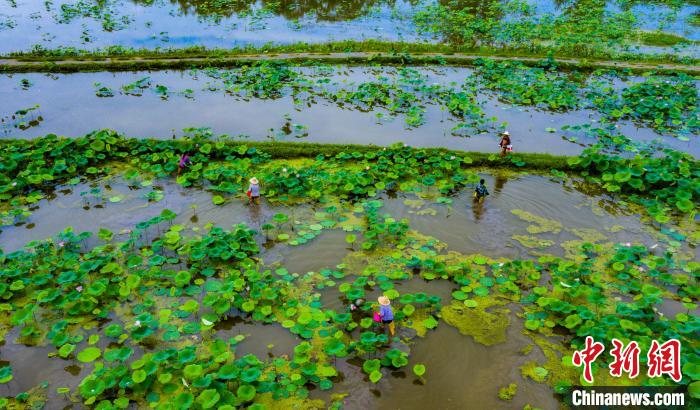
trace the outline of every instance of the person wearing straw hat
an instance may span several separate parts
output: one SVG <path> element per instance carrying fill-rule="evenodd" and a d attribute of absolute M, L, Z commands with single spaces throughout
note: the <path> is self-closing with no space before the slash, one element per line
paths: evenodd
<path fill-rule="evenodd" d="M 499 145 L 501 149 L 501 156 L 505 156 L 507 152 L 513 151 L 512 150 L 512 146 L 509 131 L 505 130 L 501 135 L 502 137 L 500 142 Z"/>
<path fill-rule="evenodd" d="M 256 177 L 252 177 L 249 181 L 250 183 L 249 187 L 247 191 L 247 195 L 251 204 L 255 203 L 259 203 L 260 192 L 260 188 L 258 179 Z"/>
<path fill-rule="evenodd" d="M 379 315 L 381 318 L 383 324 L 388 325 L 391 336 L 393 337 L 395 333 L 394 316 L 392 309 L 390 305 L 390 301 L 388 297 L 383 295 L 378 298 L 378 300 L 380 307 Z"/>

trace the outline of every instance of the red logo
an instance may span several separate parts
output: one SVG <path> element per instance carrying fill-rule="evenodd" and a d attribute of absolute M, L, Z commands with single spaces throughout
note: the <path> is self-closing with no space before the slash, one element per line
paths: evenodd
<path fill-rule="evenodd" d="M 591 336 L 587 336 L 585 341 L 586 347 L 580 351 L 575 351 L 572 358 L 573 364 L 578 367 L 584 364 L 584 379 L 589 383 L 593 383 L 593 379 L 591 365 L 595 360 L 605 349 L 604 344 L 595 341 Z"/>
<path fill-rule="evenodd" d="M 631 342 L 625 347 L 623 343 L 617 339 L 613 338 L 612 341 L 614 347 L 609 353 L 614 357 L 614 361 L 609 365 L 610 373 L 613 377 L 620 377 L 623 372 L 628 373 L 629 378 L 635 378 L 639 373 L 639 359 L 640 349 L 637 342 L 633 341 Z"/>
<path fill-rule="evenodd" d="M 680 358 L 681 342 L 676 339 L 672 339 L 662 344 L 654 339 L 647 354 L 648 377 L 652 378 L 667 375 L 676 382 L 680 382 L 682 378 Z M 623 373 L 627 373 L 630 379 L 635 378 L 640 373 L 639 357 L 641 349 L 636 341 L 632 341 L 627 345 L 617 339 L 612 339 L 613 348 L 610 353 L 614 360 L 609 365 L 610 375 L 614 377 L 621 377 Z M 573 365 L 577 367 L 584 366 L 583 377 L 586 382 L 593 383 L 592 364 L 605 350 L 603 343 L 595 342 L 591 336 L 587 336 L 585 340 L 585 347 L 579 351 L 574 351 L 572 358 Z"/>
<path fill-rule="evenodd" d="M 681 346 L 680 341 L 676 339 L 672 339 L 660 345 L 656 340 L 653 340 L 647 356 L 648 360 L 648 377 L 659 377 L 665 374 L 669 375 L 675 382 L 680 382 L 681 378 L 680 354 Z"/>

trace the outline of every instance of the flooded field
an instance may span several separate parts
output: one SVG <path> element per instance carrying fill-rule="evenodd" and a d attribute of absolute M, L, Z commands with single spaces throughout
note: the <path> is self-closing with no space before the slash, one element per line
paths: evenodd
<path fill-rule="evenodd" d="M 204 0 L 186 1 L 149 0 L 69 1 L 60 0 L 43 2 L 27 0 L 8 0 L 0 3 L 0 52 L 27 51 L 35 47 L 50 49 L 64 47 L 87 49 L 114 45 L 133 48 L 159 48 L 197 46 L 227 48 L 245 45 L 262 45 L 266 43 L 323 42 L 342 40 L 376 39 L 394 41 L 436 41 L 441 39 L 421 32 L 415 22 L 416 13 L 436 4 L 451 8 L 472 7 L 474 16 L 486 16 L 494 2 L 472 2 L 380 0 L 310 2 L 226 0 L 222 1 Z M 601 11 L 619 13 L 628 12 L 637 18 L 640 30 L 661 30 L 693 40 L 700 40 L 697 19 L 698 5 L 692 2 L 619 1 L 605 1 Z M 579 11 L 582 6 L 578 1 L 567 2 L 530 0 L 535 16 L 558 16 Z M 496 16 L 507 22 L 512 15 L 506 12 Z"/>
<path fill-rule="evenodd" d="M 76 138 L 96 129 L 109 128 L 133 137 L 169 138 L 182 135 L 185 128 L 209 127 L 215 135 L 225 134 L 238 139 L 389 145 L 398 141 L 419 147 L 445 147 L 469 151 L 496 152 L 499 132 L 504 128 L 510 130 L 515 150 L 521 152 L 545 152 L 555 154 L 577 154 L 587 145 L 597 142 L 595 137 L 582 131 L 566 130 L 562 128 L 600 122 L 605 116 L 594 108 L 583 105 L 577 109 L 562 111 L 540 106 L 516 105 L 504 99 L 504 91 L 468 86 L 469 82 L 479 80 L 473 69 L 464 68 L 416 68 L 407 75 L 394 68 L 324 66 L 315 68 L 291 68 L 303 77 L 291 80 L 278 91 L 273 79 L 262 81 L 255 92 L 235 83 L 239 70 L 208 70 L 117 73 L 86 73 L 62 75 L 25 74 L 0 77 L 0 112 L 5 113 L 1 130 L 3 138 L 31 138 L 52 133 Z M 619 119 L 616 123 L 617 131 L 637 141 L 659 140 L 670 147 L 697 155 L 699 147 L 688 138 L 674 138 L 675 131 L 653 129 L 649 125 Z M 367 86 L 378 83 L 394 83 L 423 95 L 414 103 L 418 115 L 400 107 L 366 105 L 376 91 Z M 465 89 L 474 94 L 473 117 L 458 117 L 449 113 L 449 104 L 434 99 L 435 86 L 455 93 Z M 619 90 L 627 84 L 637 84 L 645 79 L 639 77 L 630 77 L 616 80 L 612 85 Z M 37 108 L 22 116 L 11 114 L 27 107 Z M 400 101 L 407 96 L 398 95 L 390 97 Z M 357 93 L 350 100 L 348 93 Z"/>
<path fill-rule="evenodd" d="M 139 188 L 116 176 L 57 189 L 51 197 L 36 203 L 33 215 L 26 222 L 0 230 L 0 247 L 6 254 L 20 249 L 26 242 L 42 240 L 70 227 L 76 232 L 89 231 L 97 235 L 101 227 L 116 233 L 114 238 L 127 238 L 139 221 L 150 219 L 168 209 L 178 214 L 170 223 L 195 236 L 212 225 L 227 227 L 243 223 L 258 231 L 254 239 L 266 248 L 259 256 L 270 269 L 306 278 L 346 265 L 347 276 L 337 281 L 318 283 L 308 296 L 311 304 L 339 313 L 347 312 L 349 302 L 341 289 L 361 277 L 354 267 L 361 259 L 367 267 L 377 262 L 370 252 L 362 257 L 357 247 L 347 243 L 342 229 L 325 229 L 307 244 L 291 246 L 280 243 L 270 244 L 263 227 L 274 222 L 277 213 L 290 214 L 292 224 L 303 231 L 307 220 L 326 208 L 305 206 L 294 209 L 265 202 L 254 207 L 235 200 L 222 206 L 212 205 L 212 194 L 199 189 L 184 188 L 168 180 L 160 180 Z M 483 203 L 473 202 L 469 192 L 453 197 L 450 204 L 442 204 L 408 194 L 378 196 L 384 203 L 383 211 L 397 219 L 405 218 L 412 232 L 434 238 L 426 241 L 441 254 L 465 255 L 482 254 L 498 260 L 531 260 L 545 254 L 567 257 L 581 238 L 602 243 L 632 242 L 649 247 L 663 240 L 660 233 L 606 196 L 590 193 L 585 183 L 522 173 L 484 171 L 481 175 L 492 189 L 491 196 Z M 504 330 L 505 342 L 487 343 L 463 334 L 445 322 L 419 338 L 411 327 L 398 327 L 403 341 L 391 344 L 410 353 L 411 362 L 424 364 L 429 370 L 428 377 L 418 378 L 408 370 L 391 370 L 376 384 L 369 386 L 362 360 L 341 357 L 334 362 L 338 372 L 332 391 L 309 391 L 309 399 L 340 403 L 346 409 L 388 409 L 433 406 L 458 409 L 476 396 L 488 408 L 510 408 L 531 405 L 545 409 L 559 408 L 559 400 L 550 387 L 522 375 L 520 368 L 531 362 L 546 362 L 545 355 L 524 326 L 522 308 L 513 303 L 507 305 L 508 326 Z M 12 366 L 14 379 L 2 387 L 6 397 L 30 390 L 49 399 L 47 408 L 79 407 L 57 388 L 75 389 L 92 370 L 92 364 L 55 357 L 54 348 L 25 346 L 16 329 L 6 335 L 0 353 L 1 364 Z M 287 325 L 258 323 L 235 309 L 215 325 L 205 340 L 234 340 L 237 358 L 250 354 L 263 362 L 294 356 L 295 348 L 303 340 L 283 327 Z M 415 276 L 410 279 L 394 280 L 391 288 L 403 295 L 425 292 L 447 307 L 460 286 L 445 280 L 428 281 Z M 120 318 L 108 318 L 86 328 L 88 335 L 98 335 L 112 324 L 125 324 L 124 313 L 118 310 Z M 518 389 L 514 399 L 506 402 L 498 398 L 499 388 L 516 382 Z M 530 235 L 533 220 L 545 231 L 534 244 L 521 239 Z M 167 226 L 145 229 L 143 239 L 152 240 L 165 234 Z M 370 301 L 383 293 L 378 287 L 369 286 L 365 296 Z M 103 338 L 95 346 L 107 350 L 120 346 Z M 670 299 L 662 310 L 687 309 Z M 133 357 L 140 358 L 157 346 L 138 348 Z M 84 249 L 100 245 L 96 235 L 85 243 Z M 697 258 L 697 249 L 684 247 L 682 252 L 691 252 Z M 551 335 L 553 341 L 562 336 Z"/>
<path fill-rule="evenodd" d="M 127 139 L 106 131 L 85 138 L 14 140 L 5 143 L 5 192 L 18 192 L 3 209 L 0 233 L 0 293 L 13 313 L 2 317 L 0 356 L 2 403 L 52 408 L 89 408 L 111 400 L 123 407 L 166 406 L 173 394 L 180 407 L 230 405 L 272 408 L 307 408 L 390 409 L 432 405 L 456 409 L 477 398 L 487 408 L 559 408 L 566 388 L 579 381 L 579 374 L 566 360 L 579 341 L 573 329 L 594 324 L 597 331 L 618 335 L 620 323 L 637 323 L 636 333 L 656 326 L 677 332 L 690 354 L 698 347 L 693 323 L 699 318 L 695 290 L 699 238 L 695 216 L 661 211 L 667 205 L 689 209 L 683 176 L 697 171 L 682 165 L 693 157 L 669 150 L 678 163 L 678 187 L 667 197 L 657 196 L 656 203 L 602 188 L 597 179 L 553 170 L 536 173 L 512 169 L 474 168 L 465 153 L 440 153 L 399 145 L 354 152 L 286 159 L 200 135 L 189 141 Z M 372 320 L 379 296 L 391 298 L 395 327 L 381 325 Z M 252 174 L 261 179 L 263 198 L 252 202 L 243 194 Z M 603 165 L 617 170 L 610 180 L 631 180 L 620 157 Z M 183 148 L 191 153 L 191 162 L 179 170 L 174 162 Z M 28 187 L 49 178 L 63 182 L 31 192 Z M 664 158 L 648 159 L 645 166 L 674 168 Z M 482 178 L 489 194 L 475 199 L 474 187 Z M 546 308 L 550 302 L 568 311 Z M 617 383 L 598 372 L 604 383 Z"/>
<path fill-rule="evenodd" d="M 697 1 L 407 0 L 316 1 L 174 0 L 0 0 L 0 47 L 5 73 L 44 70 L 0 77 L 0 409 L 286 410 L 291 409 L 565 409 L 575 386 L 668 387 L 684 392 L 690 409 L 700 407 L 700 190 L 698 77 L 691 75 L 700 44 L 700 5 Z M 202 62 L 243 49 L 267 55 L 236 67 L 154 71 L 90 72 L 99 57 L 129 59 L 156 58 L 158 67 L 183 67 L 177 58 L 197 52 Z M 368 57 L 361 65 L 331 65 L 277 56 L 330 51 Z M 592 339 L 609 349 L 587 373 L 584 368 Z M 446 52 L 522 58 L 462 57 L 470 66 L 447 65 Z M 638 376 L 615 355 L 633 354 L 641 351 Z M 422 65 L 409 52 L 434 52 L 434 64 Z M 368 54 L 381 50 L 397 65 L 382 65 Z M 73 74 L 58 74 L 61 65 L 77 68 Z"/>
<path fill-rule="evenodd" d="M 522 258 L 531 250 L 511 237 L 524 231 L 529 224 L 510 211 L 516 209 L 565 223 L 568 229 L 547 238 L 559 244 L 577 238 L 572 232 L 579 230 L 592 230 L 605 233 L 612 240 L 623 243 L 634 237 L 651 247 L 654 239 L 649 236 L 648 229 L 636 216 L 616 206 L 610 198 L 603 196 L 589 196 L 570 185 L 541 176 L 497 174 L 484 175 L 492 189 L 488 206 L 472 204 L 470 191 L 455 197 L 451 205 L 436 205 L 412 195 L 404 195 L 394 198 L 383 198 L 385 211 L 397 218 L 408 218 L 411 228 L 436 238 L 453 250 L 466 254 L 483 252 L 493 257 Z M 301 218 L 317 210 L 305 207 L 292 211 L 272 206 L 252 207 L 240 200 L 234 200 L 224 205 L 215 205 L 209 192 L 184 188 L 170 180 L 159 181 L 148 187 L 133 186 L 120 178 L 109 178 L 102 180 L 58 188 L 52 196 L 36 203 L 31 217 L 16 226 L 4 226 L 0 235 L 0 247 L 7 252 L 18 250 L 28 242 L 45 239 L 70 227 L 77 233 L 87 231 L 97 234 L 99 227 L 127 236 L 137 223 L 158 216 L 166 208 L 179 215 L 172 222 L 202 228 L 208 224 L 227 227 L 243 223 L 259 231 L 277 212 L 286 212 Z M 324 235 L 324 240 L 312 243 L 309 255 L 296 248 L 284 250 L 271 249 L 273 261 L 279 259 L 290 272 L 302 274 L 334 267 L 350 249 L 344 241 L 343 231 L 332 231 Z M 111 202 L 110 198 L 119 198 L 119 202 Z M 555 253 L 564 254 L 561 249 Z"/>

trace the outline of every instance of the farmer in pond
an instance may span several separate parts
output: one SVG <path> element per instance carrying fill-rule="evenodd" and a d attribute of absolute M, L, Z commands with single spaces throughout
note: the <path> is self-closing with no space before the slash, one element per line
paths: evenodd
<path fill-rule="evenodd" d="M 249 181 L 250 183 L 249 187 L 247 191 L 247 195 L 249 199 L 249 203 L 254 204 L 258 204 L 260 196 L 260 188 L 258 179 L 256 177 L 252 177 Z"/>
<path fill-rule="evenodd" d="M 481 202 L 489 193 L 485 185 L 485 180 L 481 179 L 478 186 L 476 188 L 474 192 L 474 196 L 475 200 Z"/>
<path fill-rule="evenodd" d="M 383 324 L 388 326 L 391 336 L 393 337 L 395 333 L 394 316 L 392 309 L 390 305 L 390 301 L 388 297 L 384 296 L 379 296 L 378 301 L 380 306 L 379 315 Z"/>
<path fill-rule="evenodd" d="M 499 143 L 501 150 L 500 156 L 505 156 L 507 152 L 512 152 L 512 145 L 510 137 L 510 133 L 508 131 L 504 131 L 501 135 L 501 140 Z"/>
<path fill-rule="evenodd" d="M 191 160 L 188 152 L 184 152 L 181 156 L 178 163 L 178 176 L 179 176 L 184 167 L 185 167 L 191 164 Z"/>

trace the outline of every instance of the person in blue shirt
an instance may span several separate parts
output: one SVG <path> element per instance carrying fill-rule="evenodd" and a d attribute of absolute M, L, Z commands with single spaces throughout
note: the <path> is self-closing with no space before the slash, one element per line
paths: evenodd
<path fill-rule="evenodd" d="M 479 201 L 482 201 L 489 193 L 486 187 L 485 186 L 485 180 L 481 179 L 479 184 L 476 188 L 474 194 L 474 198 Z"/>
<path fill-rule="evenodd" d="M 384 296 L 379 296 L 378 300 L 380 307 L 379 315 L 380 315 L 383 324 L 388 325 L 391 336 L 393 337 L 395 333 L 394 316 L 393 311 L 390 305 L 390 301 L 388 297 Z"/>
<path fill-rule="evenodd" d="M 255 204 L 259 203 L 260 193 L 260 189 L 259 182 L 257 178 L 254 177 L 249 180 L 250 184 L 248 189 L 247 192 L 247 196 L 249 197 L 249 201 L 251 204 Z"/>

